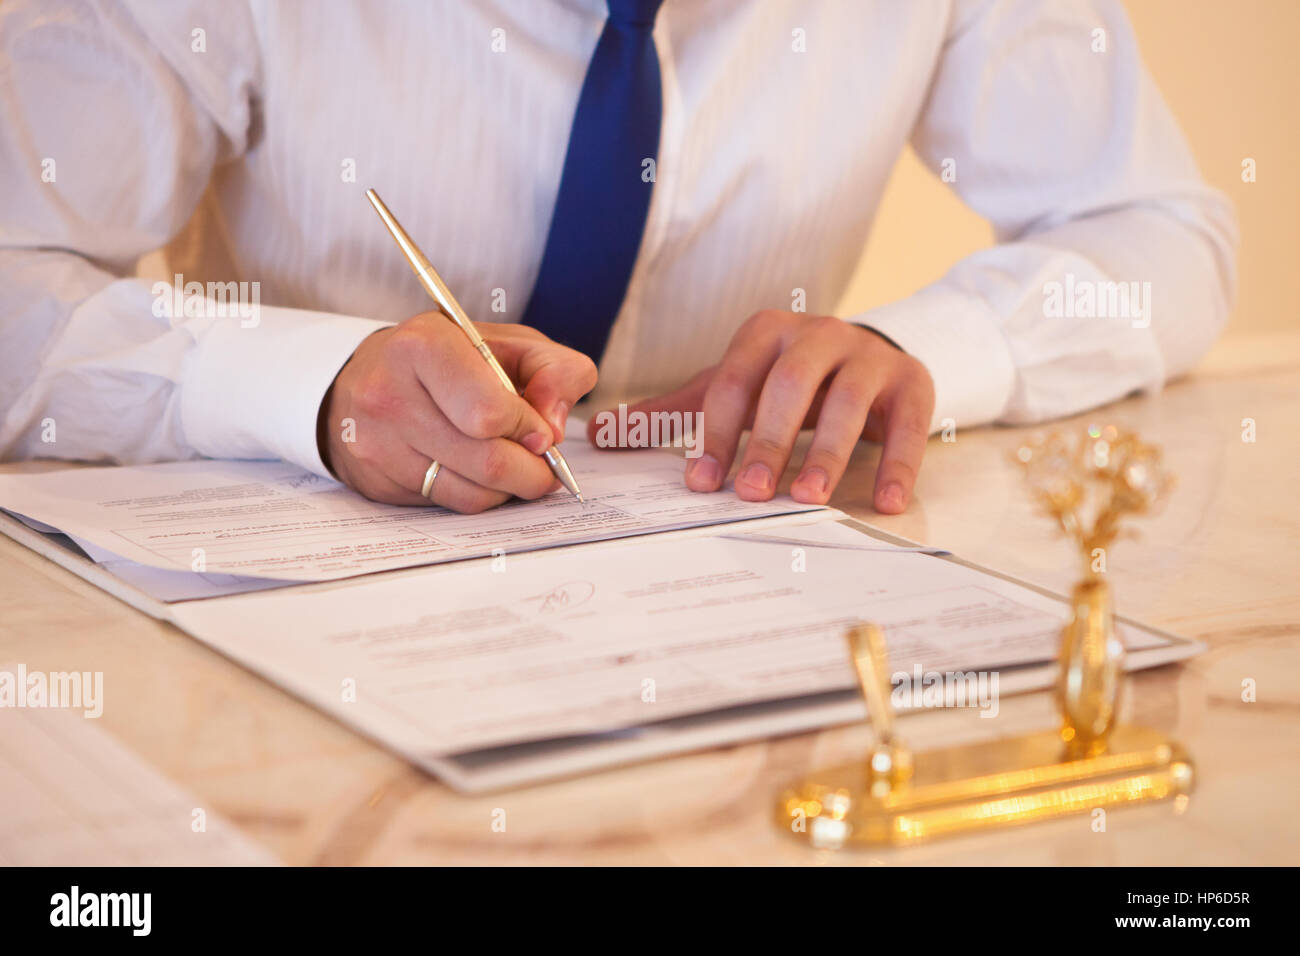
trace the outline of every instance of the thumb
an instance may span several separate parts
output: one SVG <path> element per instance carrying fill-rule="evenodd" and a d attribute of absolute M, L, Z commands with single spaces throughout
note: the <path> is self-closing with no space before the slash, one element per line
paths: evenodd
<path fill-rule="evenodd" d="M 699 373 L 680 388 L 628 405 L 625 414 L 650 414 L 656 412 L 693 412 L 702 410 L 704 395 L 716 369 L 716 365 Z M 601 429 L 601 424 L 609 421 L 608 415 L 618 416 L 618 409 L 608 409 L 588 417 L 587 432 L 589 442 L 596 447 L 618 447 L 597 441 L 597 436 Z"/>

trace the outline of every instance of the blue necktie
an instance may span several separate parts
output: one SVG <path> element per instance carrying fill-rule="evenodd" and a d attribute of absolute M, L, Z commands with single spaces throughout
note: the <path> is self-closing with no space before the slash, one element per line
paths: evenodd
<path fill-rule="evenodd" d="M 653 186 L 643 178 L 646 159 L 657 160 L 662 104 L 659 62 L 651 31 L 662 0 L 608 0 L 609 16 L 595 48 L 577 104 L 556 203 L 537 281 L 522 321 L 599 362 L 625 294 L 641 240 Z"/>

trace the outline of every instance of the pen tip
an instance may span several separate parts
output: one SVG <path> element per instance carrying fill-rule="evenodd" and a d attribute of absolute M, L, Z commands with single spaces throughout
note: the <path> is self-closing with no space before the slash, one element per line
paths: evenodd
<path fill-rule="evenodd" d="M 577 501 L 582 504 L 586 503 L 583 495 L 579 491 L 576 495 Z"/>

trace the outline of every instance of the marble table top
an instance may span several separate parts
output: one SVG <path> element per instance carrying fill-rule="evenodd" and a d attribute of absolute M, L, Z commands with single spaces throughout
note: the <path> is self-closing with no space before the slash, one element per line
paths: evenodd
<path fill-rule="evenodd" d="M 259 847 L 289 864 L 771 864 L 820 865 L 993 864 L 1297 864 L 1300 854 L 1294 795 L 1300 788 L 1300 341 L 1300 333 L 1224 340 L 1195 373 L 1157 395 L 1132 398 L 1076 419 L 1127 425 L 1162 447 L 1179 484 L 1163 513 L 1138 523 L 1139 537 L 1115 545 L 1109 571 L 1120 613 L 1208 644 L 1207 654 L 1130 678 L 1125 691 L 1126 716 L 1177 736 L 1197 762 L 1198 785 L 1184 813 L 1165 805 L 1111 812 L 1103 833 L 1087 817 L 897 850 L 832 852 L 807 850 L 772 824 L 773 795 L 782 784 L 819 766 L 854 759 L 871 740 L 866 726 L 843 727 L 677 756 L 575 779 L 479 797 L 461 797 L 408 764 L 171 627 L 147 617 L 7 538 L 0 538 L 0 662 L 24 661 L 29 670 L 99 670 L 111 695 L 98 728 Z M 1033 510 L 1008 455 L 1030 430 L 987 427 L 931 441 L 914 502 L 906 514 L 889 518 L 871 512 L 869 491 L 877 449 L 862 444 L 833 504 L 883 529 L 1064 592 L 1072 585 L 1072 554 Z M 934 711 L 902 717 L 900 731 L 918 749 L 1053 726 L 1051 697 L 1036 693 L 1004 699 L 997 720 L 978 720 L 972 711 Z M 1242 440 L 1246 418 L 1254 421 L 1255 441 Z M 1254 682 L 1254 700 L 1243 700 L 1243 682 Z M 50 467 L 26 462 L 3 470 Z"/>

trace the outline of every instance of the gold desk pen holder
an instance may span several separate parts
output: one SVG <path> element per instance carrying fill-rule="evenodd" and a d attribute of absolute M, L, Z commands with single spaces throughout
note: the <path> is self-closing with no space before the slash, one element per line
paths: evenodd
<path fill-rule="evenodd" d="M 1063 631 L 1057 695 L 1062 721 L 1060 729 L 983 743 L 912 753 L 895 735 L 886 647 L 882 631 L 872 623 L 855 627 L 848 635 L 853 663 L 877 739 L 866 760 L 819 771 L 781 795 L 776 812 L 777 824 L 815 847 L 907 845 L 939 837 L 1055 819 L 1081 812 L 1172 799 L 1184 805 L 1193 785 L 1193 764 L 1180 746 L 1155 730 L 1115 723 L 1123 672 L 1124 647 L 1114 631 L 1110 591 L 1104 579 L 1106 549 L 1117 536 L 1122 515 L 1145 513 L 1163 498 L 1172 483 L 1161 466 L 1159 451 L 1112 427 L 1091 426 L 1084 437 L 1074 442 L 1058 434 L 1019 449 L 1017 457 L 1037 498 L 1084 555 L 1085 576 L 1072 592 L 1072 614 Z M 1088 523 L 1080 512 L 1091 501 L 1093 517 Z"/>

